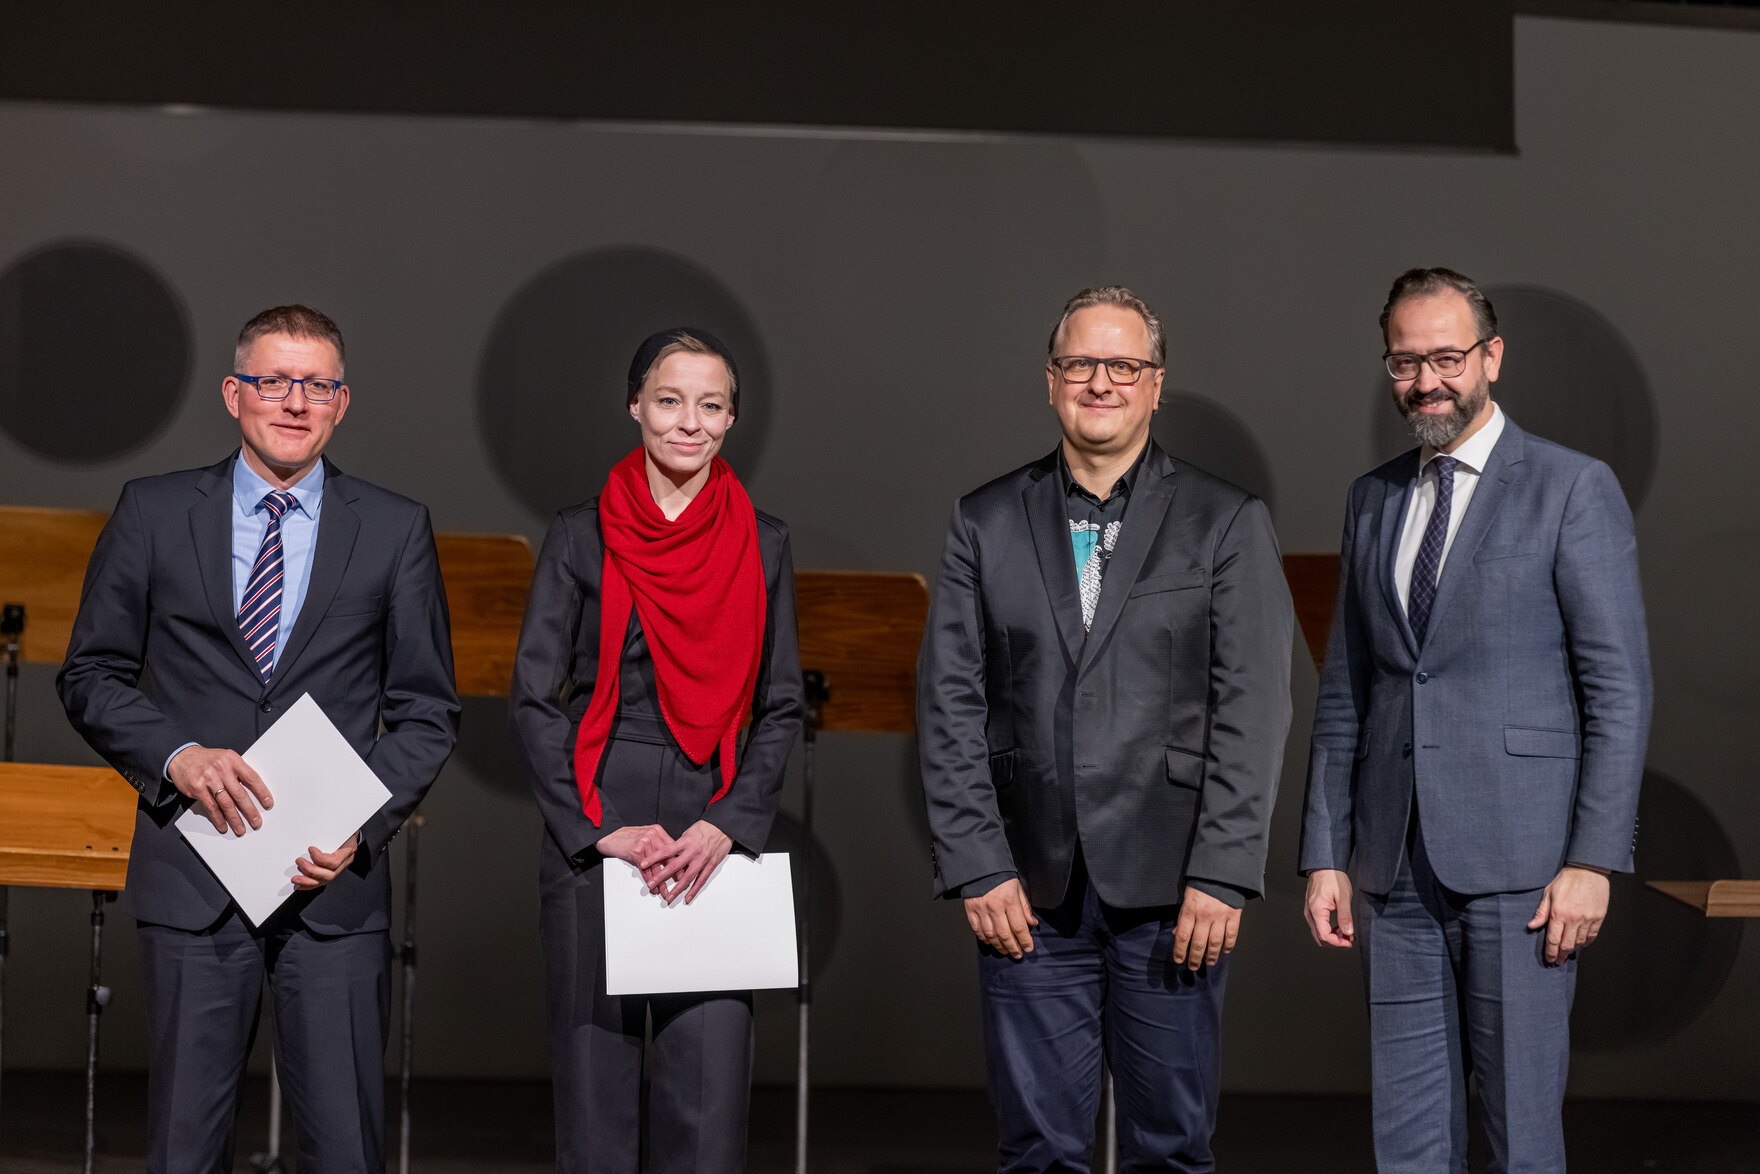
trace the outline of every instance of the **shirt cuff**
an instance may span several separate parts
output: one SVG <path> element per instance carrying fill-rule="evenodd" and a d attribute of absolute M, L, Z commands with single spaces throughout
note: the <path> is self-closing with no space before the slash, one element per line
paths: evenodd
<path fill-rule="evenodd" d="M 1013 871 L 1003 871 L 990 874 L 968 882 L 959 889 L 959 897 L 966 899 L 983 896 L 1006 882 L 1017 878 L 1018 874 Z"/>
<path fill-rule="evenodd" d="M 1567 861 L 1565 866 L 1593 872 L 1602 876 L 1606 877 L 1611 875 L 1611 870 L 1600 866 L 1572 861 Z"/>
<path fill-rule="evenodd" d="M 200 745 L 196 742 L 192 741 L 183 744 L 174 749 L 165 761 L 162 772 L 163 776 L 166 781 L 170 781 L 169 768 L 171 762 L 181 751 L 190 747 Z"/>
<path fill-rule="evenodd" d="M 1187 882 L 1188 886 L 1235 909 L 1242 909 L 1252 894 L 1245 890 L 1220 882 L 1188 877 Z"/>

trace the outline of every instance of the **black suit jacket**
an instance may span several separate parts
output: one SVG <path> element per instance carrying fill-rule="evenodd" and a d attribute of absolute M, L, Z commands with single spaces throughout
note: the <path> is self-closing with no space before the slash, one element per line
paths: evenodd
<path fill-rule="evenodd" d="M 592 865 L 599 857 L 589 851 L 599 838 L 623 826 L 657 821 L 652 813 L 669 809 L 665 797 L 654 796 L 655 777 L 628 781 L 609 768 L 614 748 L 608 745 L 600 776 L 601 822 L 596 828 L 585 816 L 572 762 L 576 735 L 593 693 L 598 667 L 603 546 L 596 498 L 558 513 L 540 551 L 520 637 L 510 700 L 510 721 L 527 763 L 529 778 L 553 845 L 573 867 Z M 670 823 L 690 823 L 698 816 L 721 829 L 747 854 L 762 852 L 778 808 L 788 755 L 802 722 L 804 704 L 796 625 L 792 561 L 786 527 L 780 520 L 756 510 L 759 553 L 766 581 L 766 622 L 751 722 L 739 754 L 735 779 L 727 794 L 689 819 L 681 809 Z M 683 758 L 651 701 L 655 694 L 652 664 L 641 650 L 634 665 L 626 663 L 613 738 L 627 725 L 640 725 L 634 740 L 666 743 Z M 619 809 L 619 799 L 627 794 L 628 818 Z M 630 644 L 645 651 L 639 636 Z"/>
<path fill-rule="evenodd" d="M 919 662 L 919 741 L 938 892 L 951 895 L 967 882 L 998 872 L 1017 871 L 1034 906 L 1055 906 L 1064 898 L 1078 841 L 1092 882 L 1106 904 L 1130 908 L 1176 904 L 1188 877 L 1220 882 L 1254 895 L 1262 891 L 1267 832 L 1291 711 L 1289 683 L 1293 611 L 1268 513 L 1261 502 L 1236 487 L 1171 458 L 1150 441 L 1102 587 L 1090 633 L 1084 636 L 1066 498 L 1056 451 L 977 490 L 956 503 Z"/>
<path fill-rule="evenodd" d="M 385 848 L 428 789 L 452 750 L 458 726 L 448 612 L 426 507 L 339 471 L 329 462 L 307 593 L 271 681 L 265 686 L 238 631 L 233 601 L 231 529 L 234 455 L 214 466 L 129 481 L 93 552 L 58 689 L 71 723 L 141 794 L 122 907 L 138 920 L 194 930 L 213 925 L 228 911 L 229 896 L 173 825 L 189 804 L 162 775 L 166 758 L 185 742 L 243 751 L 307 692 L 393 795 L 368 822 L 353 867 L 313 894 L 296 893 L 286 906 L 314 931 L 334 934 L 384 929 L 390 925 L 390 883 Z"/>

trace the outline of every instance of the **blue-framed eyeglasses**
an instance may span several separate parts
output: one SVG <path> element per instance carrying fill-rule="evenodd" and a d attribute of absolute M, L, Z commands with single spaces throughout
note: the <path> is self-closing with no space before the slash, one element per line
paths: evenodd
<path fill-rule="evenodd" d="M 233 378 L 252 384 L 260 398 L 270 401 L 278 401 L 286 398 L 295 383 L 303 385 L 305 398 L 311 402 L 327 402 L 335 398 L 338 391 L 343 385 L 341 380 L 321 378 L 295 379 L 279 376 L 256 377 L 235 373 Z"/>

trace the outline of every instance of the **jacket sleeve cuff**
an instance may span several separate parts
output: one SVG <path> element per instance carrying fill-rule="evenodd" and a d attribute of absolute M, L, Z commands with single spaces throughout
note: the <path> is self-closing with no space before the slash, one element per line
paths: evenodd
<path fill-rule="evenodd" d="M 1017 879 L 1018 875 L 1015 871 L 1001 871 L 977 878 L 959 887 L 955 895 L 963 900 L 982 896 L 1010 880 Z"/>
<path fill-rule="evenodd" d="M 1243 909 L 1248 899 L 1255 894 L 1228 884 L 1199 878 L 1188 877 L 1187 882 L 1188 886 L 1235 909 Z"/>

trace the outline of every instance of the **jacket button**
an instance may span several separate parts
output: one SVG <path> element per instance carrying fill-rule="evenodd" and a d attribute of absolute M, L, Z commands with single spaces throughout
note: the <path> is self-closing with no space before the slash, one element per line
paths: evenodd
<path fill-rule="evenodd" d="M 1430 675 L 1426 672 L 1419 672 L 1416 677 L 1417 683 L 1422 684 L 1427 683 Z"/>
<path fill-rule="evenodd" d="M 1412 744 L 1408 742 L 1403 745 L 1402 750 L 1402 757 L 1409 758 L 1412 753 Z"/>
<path fill-rule="evenodd" d="M 267 714 L 272 712 L 272 704 L 266 701 L 260 705 L 261 712 Z"/>

